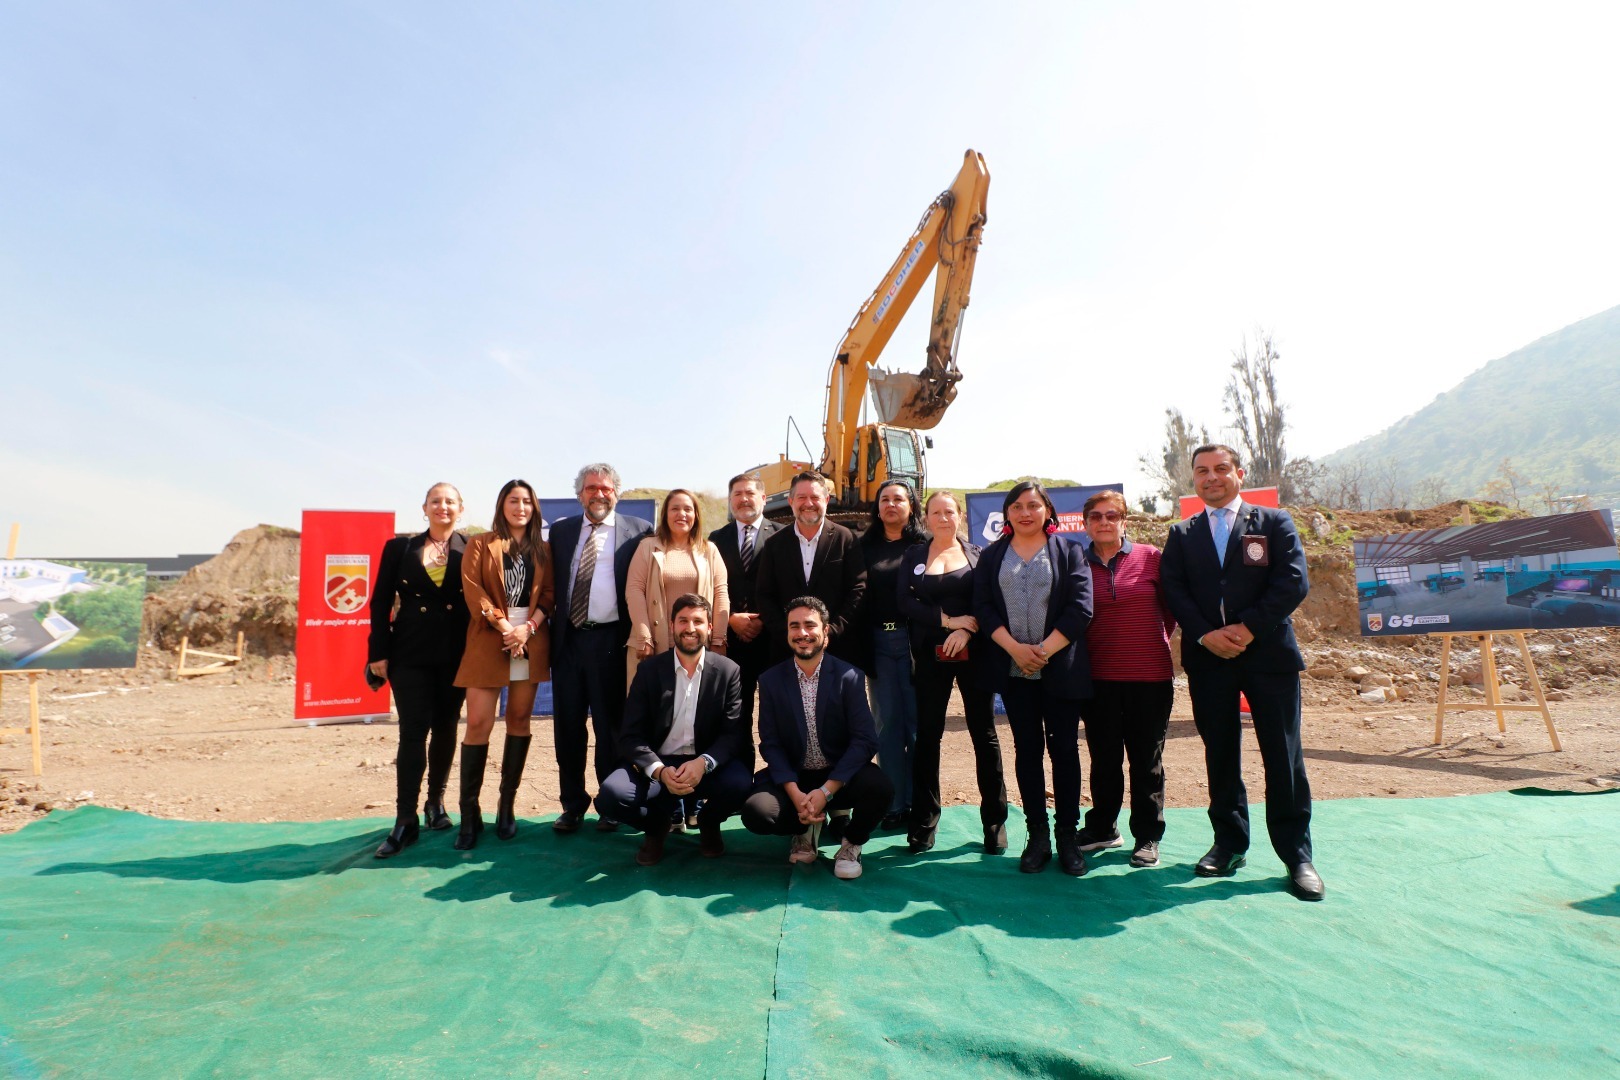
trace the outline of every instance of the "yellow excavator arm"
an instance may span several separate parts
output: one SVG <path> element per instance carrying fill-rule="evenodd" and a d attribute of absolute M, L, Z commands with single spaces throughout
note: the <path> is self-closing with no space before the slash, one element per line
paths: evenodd
<path fill-rule="evenodd" d="M 970 149 L 952 185 L 930 203 L 915 231 L 874 292 L 861 307 L 835 350 L 827 385 L 822 471 L 838 477 L 849 459 L 858 428 L 862 400 L 870 384 L 881 423 L 915 429 L 933 429 L 955 396 L 961 375 L 956 362 L 962 314 L 968 304 L 970 286 L 987 213 L 988 170 L 983 156 Z M 934 306 L 925 366 L 919 374 L 888 372 L 873 367 L 931 271 L 935 272 Z"/>

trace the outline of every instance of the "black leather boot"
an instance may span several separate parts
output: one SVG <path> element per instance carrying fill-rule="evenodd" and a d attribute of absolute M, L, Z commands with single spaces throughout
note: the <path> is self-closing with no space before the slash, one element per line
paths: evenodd
<path fill-rule="evenodd" d="M 470 850 L 475 848 L 484 826 L 479 799 L 487 764 L 488 745 L 470 745 L 463 743 L 461 752 L 460 787 L 460 801 L 461 821 L 459 833 L 452 846 L 457 850 Z"/>
<path fill-rule="evenodd" d="M 515 814 L 515 797 L 520 784 L 532 736 L 519 736 L 507 735 L 504 742 L 499 798 L 496 819 L 496 835 L 503 840 L 509 840 L 515 837 L 517 830 Z"/>
<path fill-rule="evenodd" d="M 1083 876 L 1087 870 L 1085 855 L 1080 849 L 1078 836 L 1074 830 L 1059 828 L 1056 838 L 1059 865 L 1063 873 L 1076 877 Z"/>
<path fill-rule="evenodd" d="M 1019 862 L 1019 870 L 1024 873 L 1039 873 L 1050 862 L 1052 855 L 1051 841 L 1047 828 L 1043 825 L 1039 834 L 1031 831 L 1025 848 Z"/>
<path fill-rule="evenodd" d="M 442 793 L 435 795 L 430 795 L 423 807 L 422 812 L 423 825 L 430 830 L 446 830 L 455 826 L 447 813 L 443 804 Z"/>
<path fill-rule="evenodd" d="M 382 859 L 391 857 L 417 841 L 419 834 L 419 827 L 414 814 L 407 818 L 397 818 L 392 830 L 375 852 L 375 858 Z"/>

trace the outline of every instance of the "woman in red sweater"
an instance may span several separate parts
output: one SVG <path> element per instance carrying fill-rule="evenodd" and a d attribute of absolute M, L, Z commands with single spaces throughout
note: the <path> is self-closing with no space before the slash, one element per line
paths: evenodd
<path fill-rule="evenodd" d="M 1165 825 L 1163 752 L 1174 691 L 1169 636 L 1175 625 L 1160 582 L 1160 549 L 1125 539 L 1127 507 L 1122 493 L 1106 490 L 1090 497 L 1084 505 L 1087 557 L 1092 575 L 1094 614 L 1087 631 L 1087 646 L 1091 657 L 1093 696 L 1080 707 L 1091 764 L 1092 807 L 1079 834 L 1080 850 L 1090 852 L 1122 845 L 1116 822 L 1124 799 L 1123 757 L 1129 757 L 1131 804 L 1129 827 L 1135 843 L 1129 863 L 1134 867 L 1156 866 Z"/>

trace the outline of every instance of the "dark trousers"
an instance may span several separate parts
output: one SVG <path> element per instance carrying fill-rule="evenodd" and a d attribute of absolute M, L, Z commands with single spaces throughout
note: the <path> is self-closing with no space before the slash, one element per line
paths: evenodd
<path fill-rule="evenodd" d="M 399 718 L 399 745 L 396 762 L 396 817 L 401 820 L 415 817 L 425 768 L 430 798 L 442 800 L 455 752 L 460 715 L 466 691 L 453 685 L 457 667 L 418 667 L 390 664 L 388 673 Z"/>
<path fill-rule="evenodd" d="M 1239 692 L 1247 696 L 1262 760 L 1266 787 L 1266 823 L 1273 848 L 1284 863 L 1290 866 L 1311 860 L 1310 820 L 1311 802 L 1302 749 L 1300 681 L 1297 672 L 1252 672 L 1229 662 L 1213 670 L 1189 672 L 1189 689 L 1196 727 L 1204 743 L 1210 798 L 1209 814 L 1216 844 L 1232 852 L 1246 852 L 1250 843 L 1248 800 L 1241 773 Z"/>
<path fill-rule="evenodd" d="M 754 730 L 755 703 L 758 680 L 761 673 L 769 666 L 769 651 L 763 632 L 751 642 L 743 642 L 738 639 L 729 639 L 727 657 L 738 664 L 741 678 L 742 706 L 741 715 L 746 728 L 751 734 Z"/>
<path fill-rule="evenodd" d="M 673 795 L 661 784 L 648 778 L 640 769 L 628 763 L 620 765 L 601 784 L 595 803 L 598 815 L 644 831 L 648 822 L 669 824 L 673 807 L 681 798 L 702 800 L 703 808 L 698 817 L 699 826 L 717 825 L 740 809 L 751 790 L 752 778 L 746 765 L 733 759 L 723 764 L 702 778 L 692 793 L 686 796 Z M 670 755 L 662 758 L 665 764 L 678 767 L 691 760 L 694 755 Z"/>
<path fill-rule="evenodd" d="M 1051 691 L 1048 681 L 1011 677 L 1001 693 L 1014 740 L 1016 781 L 1031 836 L 1047 834 L 1048 820 L 1046 803 L 1045 758 L 1050 755 L 1052 770 L 1053 814 L 1058 831 L 1073 831 L 1078 827 L 1081 792 L 1081 769 L 1079 761 L 1079 701 L 1062 698 Z"/>
<path fill-rule="evenodd" d="M 985 827 L 1005 823 L 1007 816 L 1007 793 L 998 736 L 995 725 L 991 693 L 970 684 L 968 662 L 940 663 L 931 653 L 916 660 L 914 679 L 917 701 L 917 737 L 913 753 L 912 778 L 913 801 L 909 827 L 914 834 L 935 830 L 941 815 L 940 767 L 941 747 L 952 686 L 960 687 L 975 760 L 982 823 Z"/>
<path fill-rule="evenodd" d="M 589 714 L 594 745 L 594 769 L 598 788 L 618 763 L 614 747 L 623 713 L 626 694 L 625 646 L 620 642 L 616 625 L 588 629 L 569 628 L 563 646 L 552 659 L 555 752 L 559 773 L 560 800 L 563 810 L 581 815 L 591 806 L 586 786 L 585 765 L 588 741 L 586 719 Z"/>
<path fill-rule="evenodd" d="M 1104 837 L 1114 833 L 1124 797 L 1124 759 L 1129 759 L 1131 803 L 1129 830 L 1136 842 L 1161 840 L 1164 833 L 1165 780 L 1163 754 L 1175 689 L 1172 681 L 1140 682 L 1093 680 L 1093 697 L 1081 703 L 1080 709 L 1089 756 L 1092 806 L 1084 818 L 1087 832 Z"/>
<path fill-rule="evenodd" d="M 877 765 L 868 762 L 844 785 L 836 792 L 828 804 L 828 811 L 851 810 L 851 817 L 843 832 L 844 840 L 856 844 L 864 844 L 881 821 L 893 796 L 892 784 Z M 741 820 L 750 832 L 767 835 L 801 835 L 809 827 L 800 822 L 797 811 L 782 786 L 773 783 L 767 769 L 754 775 L 752 792 L 742 807 Z M 801 791 L 808 792 L 822 785 L 829 775 L 830 769 L 801 770 L 796 781 Z"/>

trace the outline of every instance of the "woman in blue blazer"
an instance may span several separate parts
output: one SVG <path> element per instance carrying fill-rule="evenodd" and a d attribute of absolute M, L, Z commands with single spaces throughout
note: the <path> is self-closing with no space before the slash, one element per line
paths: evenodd
<path fill-rule="evenodd" d="M 974 608 L 980 634 L 974 645 L 984 656 L 981 678 L 986 689 L 1001 693 L 1014 739 L 1015 773 L 1029 835 L 1019 868 L 1026 873 L 1040 872 L 1051 859 L 1053 846 L 1046 809 L 1045 756 L 1051 754 L 1057 851 L 1061 870 L 1075 877 L 1087 869 L 1076 835 L 1080 819 L 1079 705 L 1091 692 L 1085 632 L 1092 613 L 1090 573 L 1081 547 L 1055 535 L 1058 527 L 1056 512 L 1044 487 L 1034 480 L 1021 482 L 1007 493 L 1003 507 L 1003 536 L 984 550 L 974 570 Z"/>

